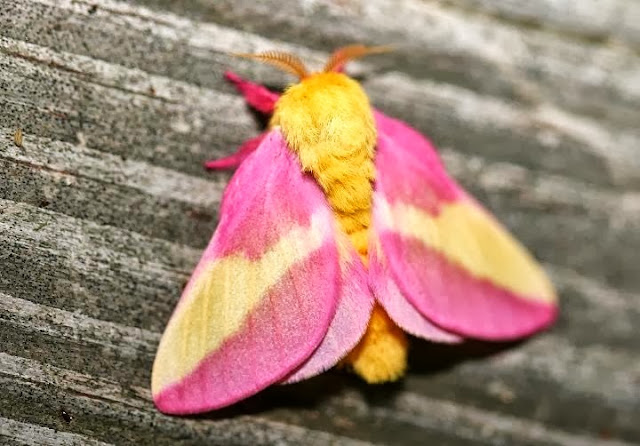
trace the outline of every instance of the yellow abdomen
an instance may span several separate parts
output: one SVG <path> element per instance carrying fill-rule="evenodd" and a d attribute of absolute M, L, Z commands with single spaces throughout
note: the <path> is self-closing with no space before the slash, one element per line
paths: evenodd
<path fill-rule="evenodd" d="M 349 237 L 363 261 L 367 265 L 368 230 L 371 224 L 373 189 L 375 174 L 374 158 L 377 135 L 371 107 L 365 93 L 357 82 L 340 73 L 331 72 L 315 74 L 290 87 L 277 102 L 271 125 L 280 126 L 290 148 L 297 153 L 304 170 L 312 174 L 323 189 L 341 227 Z M 407 342 L 404 334 L 388 317 L 382 308 L 376 305 L 366 333 L 361 341 L 345 360 L 368 382 L 383 382 L 398 379 L 405 371 Z"/>

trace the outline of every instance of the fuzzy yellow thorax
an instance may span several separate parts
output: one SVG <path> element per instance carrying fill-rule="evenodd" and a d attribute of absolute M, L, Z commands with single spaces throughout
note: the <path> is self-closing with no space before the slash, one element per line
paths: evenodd
<path fill-rule="evenodd" d="M 373 160 L 377 134 L 369 100 L 358 83 L 341 73 L 331 72 L 315 74 L 288 88 L 277 103 L 271 124 L 280 127 L 290 148 L 297 153 L 304 170 L 313 174 L 325 193 L 343 230 L 348 234 L 362 258 L 366 263 L 367 243 L 367 231 L 370 225 L 373 185 L 375 170 Z"/>
<path fill-rule="evenodd" d="M 280 127 L 289 147 L 298 155 L 303 169 L 314 176 L 324 191 L 342 229 L 347 234 L 363 261 L 367 266 L 368 237 L 372 212 L 373 184 L 375 177 L 374 155 L 377 136 L 372 109 L 365 93 L 358 83 L 343 74 L 335 72 L 325 72 L 312 75 L 287 89 L 277 103 L 271 125 Z M 389 318 L 381 306 L 376 305 L 366 332 L 359 344 L 343 361 L 368 382 L 373 383 L 392 381 L 400 378 L 406 369 L 407 337 Z"/>

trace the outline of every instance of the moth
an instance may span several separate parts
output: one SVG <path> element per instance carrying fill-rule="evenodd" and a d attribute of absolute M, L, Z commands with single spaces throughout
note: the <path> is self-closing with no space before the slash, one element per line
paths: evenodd
<path fill-rule="evenodd" d="M 310 73 L 296 56 L 278 51 L 245 56 L 273 65 L 300 78 L 280 95 L 231 73 L 226 74 L 253 108 L 272 115 L 267 131 L 242 145 L 235 154 L 206 164 L 210 169 L 237 168 L 224 193 L 218 227 L 184 290 L 160 342 L 152 373 L 152 395 L 158 409 L 168 414 L 189 414 L 222 408 L 250 396 L 275 383 L 292 383 L 314 376 L 340 363 L 370 383 L 394 382 L 406 373 L 408 334 L 436 342 L 457 343 L 469 338 L 491 341 L 515 340 L 550 326 L 557 314 L 556 292 L 540 266 L 521 244 L 449 176 L 432 144 L 411 127 L 372 108 L 362 86 L 342 72 L 346 62 L 383 49 L 354 45 L 336 50 L 322 71 Z"/>

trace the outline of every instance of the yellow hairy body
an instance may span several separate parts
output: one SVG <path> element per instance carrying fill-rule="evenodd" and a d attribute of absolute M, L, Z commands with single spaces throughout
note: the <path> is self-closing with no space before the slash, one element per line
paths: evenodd
<path fill-rule="evenodd" d="M 357 82 L 340 73 L 330 72 L 315 74 L 290 87 L 277 102 L 271 125 L 280 127 L 290 148 L 298 155 L 304 170 L 312 174 L 324 191 L 342 230 L 347 234 L 363 261 L 367 265 L 368 232 L 371 225 L 373 189 L 375 174 L 374 156 L 377 135 L 372 111 L 366 94 Z M 382 308 L 376 304 L 366 332 L 361 341 L 345 359 L 359 375 L 369 382 L 375 383 L 395 380 L 401 376 L 406 368 L 407 342 L 405 335 L 389 318 Z"/>

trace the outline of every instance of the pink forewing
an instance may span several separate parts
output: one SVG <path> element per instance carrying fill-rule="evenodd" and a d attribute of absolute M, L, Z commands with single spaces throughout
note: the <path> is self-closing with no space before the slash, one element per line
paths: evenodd
<path fill-rule="evenodd" d="M 463 268 L 450 262 L 445 256 L 430 249 L 417 240 L 386 232 L 381 235 L 381 241 L 390 259 L 392 274 L 400 288 L 405 291 L 408 301 L 433 322 L 446 329 L 465 336 L 489 340 L 510 340 L 531 334 L 548 326 L 555 317 L 555 306 L 538 302 L 518 295 L 494 284 L 489 280 L 475 277 Z"/>
<path fill-rule="evenodd" d="M 449 177 L 433 146 L 416 132 L 400 122 L 384 115 L 379 112 L 374 112 L 379 131 L 376 158 L 376 170 L 381 179 L 376 181 L 376 190 L 391 204 L 399 202 L 412 204 L 435 214 L 443 203 L 447 203 L 460 199 L 464 194 L 463 190 Z"/>
<path fill-rule="evenodd" d="M 251 162 L 244 162 L 231 179 L 222 199 L 221 210 L 221 220 L 208 251 L 213 250 L 218 257 L 242 252 L 246 257 L 254 259 L 258 257 L 281 236 L 294 226 L 310 224 L 314 210 L 321 209 L 327 214 L 327 219 L 332 218 L 329 206 L 320 188 L 310 175 L 303 174 L 297 158 L 287 147 L 284 138 L 278 130 L 273 130 L 265 136 L 258 152 L 251 155 Z"/>
<path fill-rule="evenodd" d="M 208 411 L 229 405 L 250 396 L 285 377 L 290 370 L 309 356 L 327 329 L 327 310 L 319 308 L 318 298 L 312 295 L 329 291 L 324 274 L 317 272 L 322 271 L 330 274 L 333 269 L 331 247 L 327 245 L 303 262 L 293 267 L 286 277 L 271 290 L 259 307 L 254 310 L 237 334 L 227 339 L 220 348 L 202 360 L 194 371 L 174 385 L 167 388 L 154 398 L 155 403 L 161 411 L 174 414 L 184 414 Z"/>
<path fill-rule="evenodd" d="M 549 325 L 555 317 L 556 309 L 552 296 L 527 295 L 509 290 L 488 278 L 478 277 L 461 265 L 451 261 L 445 253 L 448 246 L 442 246 L 437 231 L 446 231 L 449 236 L 460 230 L 460 236 L 471 241 L 467 248 L 470 253 L 480 245 L 473 242 L 473 237 L 486 237 L 484 231 L 490 228 L 491 234 L 498 233 L 505 246 L 516 247 L 502 252 L 500 247 L 491 248 L 474 257 L 498 264 L 508 263 L 509 255 L 532 271 L 534 279 L 522 283 L 536 282 L 535 290 L 546 289 L 547 282 L 533 260 L 500 226 L 483 211 L 447 173 L 432 145 L 418 133 L 401 122 L 377 112 L 378 140 L 376 158 L 377 172 L 374 199 L 374 231 L 389 271 L 379 276 L 389 277 L 411 306 L 419 311 L 426 319 L 444 329 L 463 336 L 495 340 L 513 339 L 530 334 Z M 455 220 L 456 226 L 429 230 L 430 225 L 435 225 L 443 208 L 458 209 L 460 205 L 464 210 L 455 215 L 466 215 L 464 209 L 479 209 L 467 214 L 480 216 L 481 225 L 465 220 Z M 414 216 L 417 211 L 421 212 L 425 231 L 431 231 L 436 238 L 431 242 L 445 251 L 436 250 L 423 239 L 408 235 L 421 233 Z M 411 222 L 397 220 L 405 215 L 413 215 Z M 411 224 L 405 235 L 398 233 Z M 379 299 L 383 301 L 390 299 L 388 294 Z M 395 310 L 387 303 L 391 314 Z"/>
<path fill-rule="evenodd" d="M 335 222 L 327 201 L 316 182 L 303 172 L 295 155 L 289 151 L 280 131 L 270 131 L 255 152 L 248 156 L 234 175 L 224 194 L 219 225 L 188 284 L 161 341 L 154 366 L 153 393 L 155 403 L 162 412 L 177 414 L 196 413 L 229 405 L 283 379 L 311 356 L 323 339 L 336 310 L 340 281 L 340 269 L 336 238 Z M 229 284 L 221 287 L 225 296 L 203 294 L 202 281 L 205 274 L 215 274 L 218 262 L 249 262 L 250 268 L 266 268 L 265 273 L 281 267 L 281 262 L 298 257 L 291 267 L 258 298 L 256 306 L 233 309 L 232 305 L 244 305 L 245 297 L 233 295 L 243 286 L 234 285 L 234 270 L 228 270 L 219 277 L 209 277 L 213 282 Z M 245 314 L 239 327 L 221 339 L 219 344 L 202 356 L 197 356 L 189 346 L 203 344 L 200 340 L 211 338 L 209 328 L 228 323 L 227 312 Z M 194 302 L 206 310 L 217 298 L 224 298 L 223 312 L 212 314 L 210 320 L 202 320 L 201 311 L 189 311 Z M 280 246 L 277 257 L 264 255 L 276 245 Z M 194 364 L 185 375 L 185 362 Z M 299 236 L 292 237 L 292 230 L 301 231 Z M 283 245 L 277 245 L 287 236 L 289 241 Z"/>

